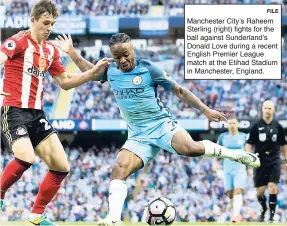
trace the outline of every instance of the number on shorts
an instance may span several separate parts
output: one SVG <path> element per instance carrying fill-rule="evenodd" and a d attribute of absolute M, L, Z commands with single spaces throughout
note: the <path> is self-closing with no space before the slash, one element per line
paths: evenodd
<path fill-rule="evenodd" d="M 40 123 L 44 123 L 45 125 L 44 124 L 45 130 L 47 130 L 51 129 L 51 126 L 49 125 L 47 120 L 45 119 L 40 119 Z"/>

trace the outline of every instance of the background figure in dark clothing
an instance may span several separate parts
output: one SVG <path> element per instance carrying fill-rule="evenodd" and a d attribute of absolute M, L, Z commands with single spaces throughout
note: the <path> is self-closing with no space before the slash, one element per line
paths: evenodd
<path fill-rule="evenodd" d="M 287 169 L 287 147 L 285 137 L 284 129 L 277 121 L 272 118 L 275 112 L 275 108 L 273 102 L 268 100 L 263 103 L 262 109 L 263 117 L 254 124 L 251 129 L 248 137 L 246 143 L 246 151 L 252 152 L 252 146 L 256 147 L 255 148 L 255 153 L 258 153 L 259 157 L 261 161 L 261 166 L 254 170 L 254 182 L 256 189 L 258 201 L 259 201 L 262 207 L 260 218 L 259 220 L 262 222 L 264 221 L 266 210 L 267 212 L 266 198 L 264 194 L 266 188 L 268 188 L 269 196 L 269 204 L 270 214 L 269 221 L 272 222 L 274 221 L 275 210 L 277 205 L 277 198 L 278 190 L 277 185 L 280 179 L 280 170 L 282 161 L 280 157 L 280 146 L 283 153 L 284 158 L 283 163 Z"/>

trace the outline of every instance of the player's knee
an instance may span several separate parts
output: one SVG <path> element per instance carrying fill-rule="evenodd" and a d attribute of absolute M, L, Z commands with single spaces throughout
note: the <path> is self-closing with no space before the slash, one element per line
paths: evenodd
<path fill-rule="evenodd" d="M 33 154 L 27 154 L 19 156 L 15 155 L 15 157 L 23 161 L 31 164 L 32 165 L 35 161 L 35 155 Z"/>
<path fill-rule="evenodd" d="M 60 169 L 57 171 L 64 172 L 68 172 L 66 173 L 70 172 L 70 166 L 67 162 L 67 164 L 63 164 L 60 168 L 59 166 Z"/>
<path fill-rule="evenodd" d="M 119 161 L 119 158 L 116 162 L 116 163 L 113 168 L 113 179 L 125 179 L 129 176 L 130 172 L 129 173 L 130 164 L 132 164 L 128 161 L 124 159 L 120 159 Z"/>
<path fill-rule="evenodd" d="M 230 200 L 231 199 L 233 198 L 233 192 L 231 191 L 227 191 L 227 194 Z"/>
<path fill-rule="evenodd" d="M 69 161 L 62 161 L 62 162 L 61 164 L 57 164 L 57 167 L 56 165 L 49 167 L 50 169 L 61 172 L 70 172 L 70 166 L 68 162 Z"/>
<path fill-rule="evenodd" d="M 15 157 L 25 162 L 32 164 L 35 162 L 35 155 L 33 147 L 29 138 L 24 137 L 22 138 L 17 140 L 13 142 L 12 146 L 12 150 Z"/>
<path fill-rule="evenodd" d="M 19 159 L 25 162 L 32 164 L 35 162 L 35 154 L 32 152 L 28 152 L 30 151 L 25 152 L 21 151 L 22 152 L 17 152 L 17 150 L 13 150 L 14 156 Z"/>
<path fill-rule="evenodd" d="M 235 188 L 237 189 L 234 189 L 234 195 L 239 195 L 243 194 L 243 189 L 239 188 Z"/>
<path fill-rule="evenodd" d="M 203 144 L 199 143 L 201 142 L 197 142 L 191 141 L 193 142 L 189 142 L 185 145 L 183 145 L 183 152 L 187 154 L 183 154 L 190 157 L 195 157 L 200 156 L 204 154 L 204 148 Z"/>
<path fill-rule="evenodd" d="M 268 184 L 268 190 L 270 194 L 277 194 L 278 193 L 278 189 L 276 184 L 270 183 L 272 184 Z"/>

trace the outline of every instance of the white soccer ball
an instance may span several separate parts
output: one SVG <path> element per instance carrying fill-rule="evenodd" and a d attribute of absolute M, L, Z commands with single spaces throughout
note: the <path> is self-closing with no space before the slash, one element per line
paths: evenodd
<path fill-rule="evenodd" d="M 174 221 L 176 217 L 176 210 L 172 202 L 165 198 L 159 197 L 150 201 L 146 206 L 144 212 L 144 216 L 143 216 L 146 222 L 150 225 L 171 225 Z"/>

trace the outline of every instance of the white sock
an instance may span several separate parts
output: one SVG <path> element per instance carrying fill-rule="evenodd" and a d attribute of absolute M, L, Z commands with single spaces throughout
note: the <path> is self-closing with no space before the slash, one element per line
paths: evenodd
<path fill-rule="evenodd" d="M 30 213 L 29 220 L 34 220 L 40 217 L 41 215 L 42 214 Z"/>
<path fill-rule="evenodd" d="M 126 182 L 127 181 L 117 179 L 110 181 L 109 192 L 109 215 L 110 219 L 114 222 L 119 221 L 121 221 L 121 215 L 124 202 L 127 196 L 128 188 Z"/>
<path fill-rule="evenodd" d="M 199 141 L 204 145 L 205 149 L 205 154 L 202 156 L 209 157 L 226 158 L 236 158 L 237 155 L 236 155 L 235 151 L 232 151 L 225 147 L 219 145 L 208 140 L 202 140 L 204 141 Z"/>
<path fill-rule="evenodd" d="M 234 198 L 233 209 L 233 215 L 236 216 L 240 216 L 240 212 L 243 204 L 243 196 L 241 195 L 234 195 L 233 200 Z"/>

